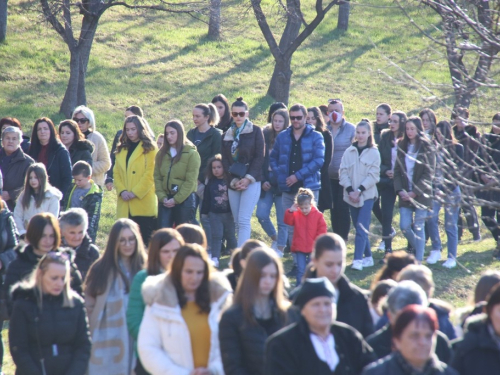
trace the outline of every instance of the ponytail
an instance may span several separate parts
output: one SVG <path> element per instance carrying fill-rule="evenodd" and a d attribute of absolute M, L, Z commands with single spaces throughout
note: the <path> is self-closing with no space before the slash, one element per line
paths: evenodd
<path fill-rule="evenodd" d="M 208 104 L 200 103 L 195 106 L 195 108 L 202 110 L 203 114 L 203 116 L 207 117 L 208 115 L 208 123 L 210 126 L 214 126 L 218 124 L 220 118 L 217 109 L 214 104 L 210 103 Z"/>

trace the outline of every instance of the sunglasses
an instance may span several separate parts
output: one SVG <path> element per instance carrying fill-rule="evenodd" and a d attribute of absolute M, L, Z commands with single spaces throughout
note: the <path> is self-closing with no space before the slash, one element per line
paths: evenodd
<path fill-rule="evenodd" d="M 245 117 L 246 113 L 247 112 L 232 112 L 231 115 L 232 113 L 232 117 Z"/>
<path fill-rule="evenodd" d="M 304 116 L 290 116 L 290 120 L 294 121 L 295 120 L 302 120 Z"/>
<path fill-rule="evenodd" d="M 75 118 L 73 118 L 73 122 L 74 121 L 78 123 L 83 124 L 89 121 L 89 119 L 85 118 L 79 118 L 81 119 Z"/>

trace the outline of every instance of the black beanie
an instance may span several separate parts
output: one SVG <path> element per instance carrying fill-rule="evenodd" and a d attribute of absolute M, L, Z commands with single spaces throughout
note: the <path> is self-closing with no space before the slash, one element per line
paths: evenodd
<path fill-rule="evenodd" d="M 327 297 L 331 298 L 335 297 L 336 293 L 335 289 L 329 280 L 325 276 L 320 278 L 310 278 L 305 280 L 297 294 L 294 301 L 294 304 L 300 307 L 301 310 L 309 301 L 317 297 Z"/>

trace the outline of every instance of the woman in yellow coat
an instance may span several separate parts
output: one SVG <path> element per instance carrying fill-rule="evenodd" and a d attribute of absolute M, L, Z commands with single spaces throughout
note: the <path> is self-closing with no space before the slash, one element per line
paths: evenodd
<path fill-rule="evenodd" d="M 147 129 L 143 119 L 138 116 L 134 115 L 126 118 L 122 134 L 116 149 L 116 157 L 113 171 L 117 196 L 117 218 L 129 218 L 139 225 L 143 241 L 147 245 L 152 233 L 156 228 L 156 220 L 158 208 L 154 181 L 155 157 L 158 150 L 156 145 Z"/>

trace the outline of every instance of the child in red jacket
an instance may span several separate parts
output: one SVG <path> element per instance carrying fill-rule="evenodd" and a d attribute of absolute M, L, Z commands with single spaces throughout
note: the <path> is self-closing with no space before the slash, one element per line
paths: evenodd
<path fill-rule="evenodd" d="M 292 239 L 291 251 L 296 253 L 297 265 L 297 286 L 300 284 L 311 254 L 315 240 L 319 235 L 327 232 L 327 225 L 322 213 L 316 208 L 316 204 L 313 193 L 310 189 L 300 188 L 296 197 L 293 206 L 285 212 L 284 223 L 294 227 L 293 240 Z"/>

